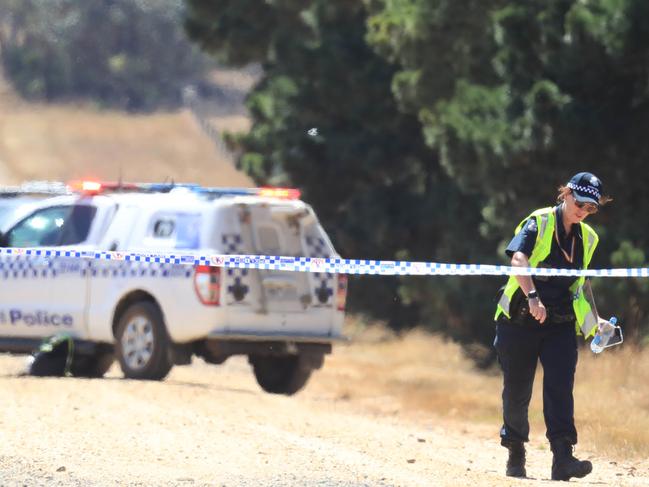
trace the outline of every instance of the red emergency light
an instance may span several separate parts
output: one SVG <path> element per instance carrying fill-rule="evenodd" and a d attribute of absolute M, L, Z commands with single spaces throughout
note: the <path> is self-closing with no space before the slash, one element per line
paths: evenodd
<path fill-rule="evenodd" d="M 102 189 L 102 184 L 97 181 L 73 181 L 67 184 L 72 191 L 78 192 L 86 194 L 98 194 Z"/>
<path fill-rule="evenodd" d="M 284 199 L 299 199 L 301 194 L 300 189 L 288 188 L 283 188 L 261 187 L 262 188 L 257 188 L 259 196 L 270 197 Z"/>

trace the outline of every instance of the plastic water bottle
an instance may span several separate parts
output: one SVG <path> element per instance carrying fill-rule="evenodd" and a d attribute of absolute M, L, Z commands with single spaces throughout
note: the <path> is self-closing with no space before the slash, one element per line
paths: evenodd
<path fill-rule="evenodd" d="M 606 326 L 603 331 L 597 331 L 591 342 L 590 347 L 592 352 L 598 354 L 602 352 L 608 343 L 611 337 L 615 332 L 615 326 L 617 322 L 617 317 L 610 317 L 609 322 L 612 326 L 610 327 Z"/>

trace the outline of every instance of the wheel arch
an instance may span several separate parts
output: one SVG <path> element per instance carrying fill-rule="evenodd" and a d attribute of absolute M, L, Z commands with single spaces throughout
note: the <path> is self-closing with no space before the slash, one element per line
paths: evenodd
<path fill-rule="evenodd" d="M 120 300 L 115 308 L 111 325 L 113 338 L 116 338 L 117 327 L 122 314 L 133 304 L 140 302 L 149 302 L 157 307 L 160 312 L 165 330 L 168 334 L 164 313 L 158 301 L 149 292 L 142 290 L 134 290 L 123 296 Z"/>

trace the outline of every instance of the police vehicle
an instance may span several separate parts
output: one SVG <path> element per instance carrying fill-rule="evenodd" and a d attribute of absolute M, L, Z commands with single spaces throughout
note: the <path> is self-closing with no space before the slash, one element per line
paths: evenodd
<path fill-rule="evenodd" d="M 74 340 L 75 375 L 102 377 L 116 357 L 126 378 L 162 380 L 174 365 L 189 364 L 194 355 L 217 365 L 234 355 L 246 355 L 259 385 L 270 393 L 294 394 L 306 384 L 313 370 L 318 369 L 336 341 L 341 340 L 346 294 L 346 275 L 171 264 L 16 255 L 0 256 L 0 278 L 3 282 L 0 298 L 0 352 L 31 353 L 46 337 L 65 335 Z M 44 247 L 123 252 L 189 251 L 201 255 L 225 254 L 323 257 L 338 257 L 312 208 L 299 199 L 299 191 L 279 188 L 204 188 L 196 185 L 99 183 L 85 182 L 73 187 L 72 194 L 48 198 L 2 227 L 0 246 L 17 248 Z"/>

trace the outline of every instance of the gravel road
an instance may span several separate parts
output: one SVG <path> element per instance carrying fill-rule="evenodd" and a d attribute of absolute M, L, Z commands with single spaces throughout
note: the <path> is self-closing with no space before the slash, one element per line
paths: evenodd
<path fill-rule="evenodd" d="M 25 358 L 0 356 L 0 484 L 4 486 L 64 485 L 199 486 L 501 486 L 558 485 L 548 480 L 551 457 L 547 449 L 531 448 L 527 470 L 532 480 L 512 480 L 503 476 L 506 451 L 496 444 L 494 427 L 454 422 L 424 415 L 403 417 L 392 405 L 395 399 L 389 396 L 372 398 L 373 404 L 338 396 L 319 384 L 317 373 L 304 391 L 293 397 L 275 396 L 260 391 L 244 359 L 235 358 L 218 367 L 195 361 L 192 366 L 176 367 L 164 382 L 143 382 L 123 380 L 116 365 L 103 380 L 21 377 Z M 592 475 L 575 483 L 630 486 L 649 485 L 649 462 L 627 463 L 600 458 L 580 450 L 582 457 L 591 458 L 596 467 Z"/>

